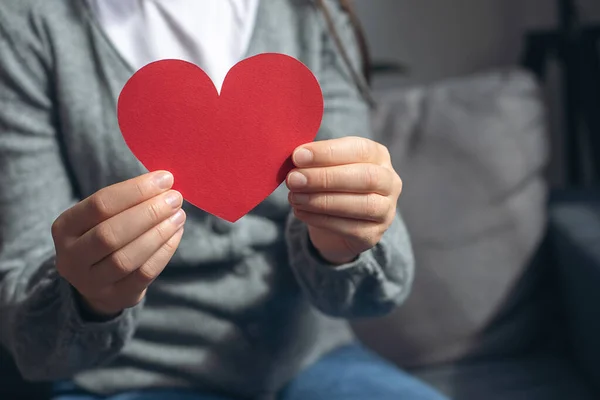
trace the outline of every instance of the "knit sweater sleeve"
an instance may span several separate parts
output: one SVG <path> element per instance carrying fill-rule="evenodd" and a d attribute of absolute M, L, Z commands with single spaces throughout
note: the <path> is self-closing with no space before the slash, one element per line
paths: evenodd
<path fill-rule="evenodd" d="M 65 161 L 61 154 L 60 131 L 53 95 L 51 52 L 44 47 L 43 27 L 33 14 L 17 2 L 9 2 L 0 9 L 0 172 L 0 286 L 0 342 L 12 355 L 22 375 L 28 380 L 53 380 L 67 378 L 85 369 L 94 367 L 116 356 L 125 343 L 133 335 L 137 309 L 128 310 L 116 319 L 105 322 L 91 322 L 82 318 L 74 291 L 69 284 L 58 275 L 54 265 L 54 249 L 51 233 L 51 224 L 58 215 L 76 202 Z"/>
<path fill-rule="evenodd" d="M 405 300 L 412 285 L 414 273 L 414 263 L 411 243 L 400 214 L 375 248 L 360 255 L 358 259 L 350 264 L 339 266 L 329 265 L 319 257 L 310 242 L 307 226 L 292 215 L 288 218 L 287 237 L 290 262 L 298 280 L 308 297 L 319 310 L 331 316 L 348 318 L 377 316 L 388 313 Z M 325 115 L 318 139 L 328 139 L 345 136 L 371 137 L 371 130 L 368 106 L 358 90 L 341 55 L 323 21 L 321 67 L 317 72 L 325 97 Z M 361 57 L 354 32 L 347 15 L 337 5 L 338 1 L 328 3 L 341 39 L 347 49 L 356 71 L 361 71 Z"/>

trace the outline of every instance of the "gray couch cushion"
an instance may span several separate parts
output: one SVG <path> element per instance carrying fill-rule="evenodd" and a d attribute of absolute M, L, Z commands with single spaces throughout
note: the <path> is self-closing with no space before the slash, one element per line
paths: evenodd
<path fill-rule="evenodd" d="M 376 138 L 390 148 L 395 166 L 406 183 L 400 206 L 412 236 L 417 260 L 417 274 L 413 292 L 407 303 L 391 316 L 379 320 L 356 323 L 354 327 L 359 337 L 375 350 L 405 367 L 418 366 L 451 361 L 472 355 L 502 355 L 518 353 L 533 341 L 539 324 L 535 300 L 531 295 L 531 288 L 535 286 L 536 275 L 526 270 L 545 230 L 546 187 L 543 172 L 547 158 L 545 117 L 536 84 L 530 76 L 517 70 L 487 73 L 421 88 L 393 91 L 379 94 L 380 106 L 375 115 Z"/>
<path fill-rule="evenodd" d="M 454 400 L 592 400 L 597 399 L 585 386 L 569 363 L 558 357 L 545 355 L 522 358 L 473 363 L 440 367 L 415 371 L 417 376 L 437 387 L 444 393 Z"/>
<path fill-rule="evenodd" d="M 600 193 L 593 194 L 589 193 L 575 193 L 565 196 L 554 202 L 550 215 L 552 229 L 550 231 L 559 266 L 559 276 L 566 308 L 567 323 L 569 327 L 569 348 L 584 374 L 600 393 L 600 251 Z"/>

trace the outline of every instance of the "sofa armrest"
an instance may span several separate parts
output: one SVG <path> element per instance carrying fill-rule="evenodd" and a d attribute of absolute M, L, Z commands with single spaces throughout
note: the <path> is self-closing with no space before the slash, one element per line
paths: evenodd
<path fill-rule="evenodd" d="M 600 369 L 597 364 L 600 359 L 600 291 L 600 193 L 583 192 L 560 193 L 552 202 L 550 209 L 550 237 L 557 263 L 559 284 L 563 292 L 569 336 L 569 344 L 574 360 L 589 380 L 600 393 Z"/>
<path fill-rule="evenodd" d="M 41 400 L 50 398 L 50 384 L 46 383 L 33 383 L 24 381 L 20 375 L 12 359 L 7 351 L 0 347 L 0 399 L 32 399 Z"/>

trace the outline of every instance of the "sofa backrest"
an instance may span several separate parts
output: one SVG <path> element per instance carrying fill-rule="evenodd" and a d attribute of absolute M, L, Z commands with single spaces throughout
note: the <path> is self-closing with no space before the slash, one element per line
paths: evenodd
<path fill-rule="evenodd" d="M 414 89 L 400 89 L 379 93 L 379 106 L 374 117 L 376 139 L 389 147 L 394 163 L 404 182 L 404 190 L 399 205 L 412 237 L 417 263 L 417 273 L 413 292 L 407 303 L 391 316 L 378 320 L 355 323 L 354 327 L 359 337 L 374 349 L 407 368 L 457 360 L 472 356 L 514 354 L 534 341 L 539 323 L 537 304 L 530 295 L 536 281 L 536 275 L 527 269 L 544 233 L 546 221 L 546 185 L 544 173 L 548 153 L 544 109 L 536 82 L 527 74 L 517 69 L 491 72 Z"/>

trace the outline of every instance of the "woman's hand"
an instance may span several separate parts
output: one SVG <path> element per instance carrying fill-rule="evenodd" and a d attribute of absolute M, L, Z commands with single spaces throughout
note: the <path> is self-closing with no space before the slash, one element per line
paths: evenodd
<path fill-rule="evenodd" d="M 186 215 L 181 208 L 183 200 L 180 193 L 172 190 L 173 176 L 166 172 L 155 172 L 105 188 L 66 211 L 53 223 L 52 232 L 56 249 L 56 269 L 79 292 L 87 306 L 99 316 L 110 317 L 119 314 L 122 310 L 134 306 L 144 297 L 147 288 L 163 270 L 179 245 L 183 232 Z"/>
<path fill-rule="evenodd" d="M 388 150 L 382 145 L 367 139 L 356 137 L 337 139 L 311 143 L 300 147 L 294 152 L 293 159 L 296 169 L 287 176 L 287 185 L 290 190 L 289 200 L 297 218 L 307 224 L 311 242 L 322 257 L 330 263 L 340 265 L 353 261 L 363 252 L 375 246 L 394 220 L 397 202 L 402 190 L 402 181 L 393 168 Z"/>

